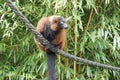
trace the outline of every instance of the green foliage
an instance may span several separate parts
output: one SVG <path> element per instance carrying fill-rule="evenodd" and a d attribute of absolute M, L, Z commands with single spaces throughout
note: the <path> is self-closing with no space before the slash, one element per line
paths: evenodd
<path fill-rule="evenodd" d="M 13 0 L 13 2 L 20 10 L 30 21 L 35 27 L 38 21 L 41 17 L 43 17 L 53 15 L 59 15 L 63 16 L 68 19 L 69 28 L 67 36 L 68 40 L 67 41 L 67 46 L 68 52 L 74 55 L 74 48 L 76 44 L 77 46 L 75 49 L 75 55 L 79 56 L 81 51 L 83 58 L 99 62 L 110 65 L 116 66 L 120 66 L 120 34 L 119 36 L 120 28 L 120 1 L 118 0 L 96 0 L 96 2 L 93 0 Z M 38 50 L 35 44 L 33 39 L 34 35 L 25 27 L 25 24 L 22 24 L 20 20 L 18 18 L 13 12 L 6 4 L 4 0 L 0 0 L 0 26 L 1 24 L 0 31 L 0 80 L 35 80 L 37 79 L 46 80 L 46 55 Z M 115 80 L 119 80 L 120 78 L 120 73 L 116 71 L 111 71 L 104 69 L 99 68 L 97 67 L 93 67 L 79 63 L 76 65 L 81 64 L 80 73 L 76 71 L 76 77 L 73 77 L 74 73 L 73 66 L 73 61 L 69 60 L 67 66 L 64 60 L 64 58 L 62 58 L 61 64 L 57 64 L 56 69 L 57 67 L 57 72 L 60 72 L 61 78 L 61 80 Z M 87 29 L 87 26 L 88 22 L 92 7 L 93 9 L 93 14 L 91 18 L 90 24 Z M 76 43 L 74 37 L 78 38 Z M 78 70 L 78 65 L 77 68 Z"/>

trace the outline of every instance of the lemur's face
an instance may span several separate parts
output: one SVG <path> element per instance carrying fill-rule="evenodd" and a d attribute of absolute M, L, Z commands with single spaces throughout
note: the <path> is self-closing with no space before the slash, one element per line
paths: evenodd
<path fill-rule="evenodd" d="M 49 20 L 51 24 L 51 29 L 55 31 L 58 30 L 63 29 L 67 29 L 68 27 L 66 20 L 62 17 L 58 16 L 51 16 L 50 15 Z"/>
<path fill-rule="evenodd" d="M 67 23 L 65 19 L 61 17 L 58 17 L 58 27 L 60 27 L 62 29 L 67 29 L 68 27 Z"/>

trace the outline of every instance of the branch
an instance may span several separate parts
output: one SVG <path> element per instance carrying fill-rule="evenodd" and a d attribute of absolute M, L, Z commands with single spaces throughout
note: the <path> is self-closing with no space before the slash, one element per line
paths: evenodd
<path fill-rule="evenodd" d="M 29 29 L 32 33 L 38 37 L 39 41 L 43 42 L 44 47 L 45 46 L 48 45 L 49 41 L 48 43 L 48 39 L 47 41 L 39 32 L 38 33 L 34 27 L 24 15 L 19 11 L 15 5 L 14 6 L 11 0 L 5 0 L 5 1 L 8 5 L 19 18 L 19 19 L 27 25 L 27 29 L 28 27 Z M 59 50 L 61 49 L 56 50 L 55 47 L 51 47 L 50 50 L 61 55 L 70 59 L 73 60 L 86 64 L 90 65 L 104 68 L 112 70 L 120 71 L 120 68 L 118 67 L 110 66 L 102 64 L 101 63 L 95 62 L 81 58 L 80 57 L 76 57 L 68 53 L 63 52 L 65 51 Z"/>

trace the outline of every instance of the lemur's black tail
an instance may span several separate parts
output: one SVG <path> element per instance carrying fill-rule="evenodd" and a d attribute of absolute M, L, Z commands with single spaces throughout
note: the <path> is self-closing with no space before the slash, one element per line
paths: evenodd
<path fill-rule="evenodd" d="M 55 67 L 55 63 L 56 57 L 55 53 L 51 52 L 52 51 L 47 51 L 47 61 L 48 73 L 48 80 L 56 80 L 56 74 L 55 71 L 56 73 Z"/>

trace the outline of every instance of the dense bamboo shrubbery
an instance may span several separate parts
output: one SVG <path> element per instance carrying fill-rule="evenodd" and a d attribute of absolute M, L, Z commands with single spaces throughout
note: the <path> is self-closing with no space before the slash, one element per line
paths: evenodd
<path fill-rule="evenodd" d="M 68 20 L 69 28 L 67 36 L 68 40 L 67 39 L 65 51 L 67 51 L 72 54 L 76 56 L 79 56 L 83 58 L 110 65 L 116 66 L 120 66 L 120 34 L 119 36 L 120 28 L 120 4 L 119 0 L 78 0 L 43 0 L 13 0 L 13 2 L 24 14 L 30 21 L 32 24 L 36 26 L 37 22 L 41 17 L 53 15 L 53 14 L 58 15 L 64 16 Z M 1 24 L 0 31 L 0 80 L 38 80 L 36 79 L 44 80 L 47 78 L 46 65 L 46 55 L 38 50 L 36 46 L 33 41 L 33 39 L 34 35 L 30 33 L 30 32 L 25 26 L 5 3 L 4 0 L 0 0 L 0 26 Z M 120 78 L 120 73 L 116 71 L 110 71 L 108 70 L 90 66 L 63 58 L 63 57 L 58 56 L 57 64 L 56 69 L 57 67 L 58 79 L 61 80 L 119 80 Z"/>

